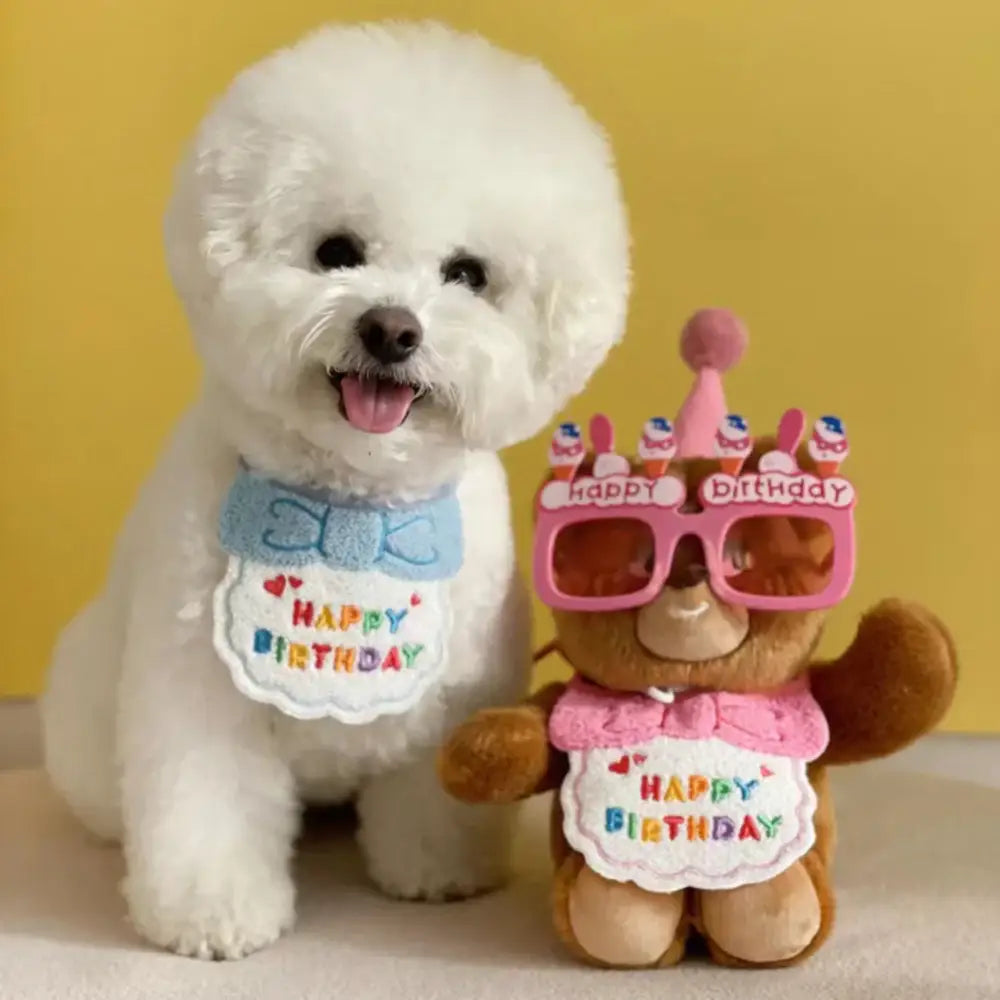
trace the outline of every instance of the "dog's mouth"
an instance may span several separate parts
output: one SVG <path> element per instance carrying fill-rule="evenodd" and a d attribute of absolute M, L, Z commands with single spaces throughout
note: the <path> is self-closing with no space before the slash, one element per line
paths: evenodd
<path fill-rule="evenodd" d="M 428 393 L 428 387 L 398 379 L 388 375 L 376 375 L 360 372 L 347 372 L 328 369 L 327 376 L 332 386 L 338 391 L 340 411 L 352 426 L 367 433 L 384 434 L 392 432 L 403 424 L 409 415 L 414 404 Z"/>

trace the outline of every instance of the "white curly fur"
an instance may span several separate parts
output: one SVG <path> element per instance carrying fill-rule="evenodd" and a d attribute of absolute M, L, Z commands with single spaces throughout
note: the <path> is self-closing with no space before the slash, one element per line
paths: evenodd
<path fill-rule="evenodd" d="M 123 527 L 105 589 L 64 631 L 54 656 L 43 708 L 47 763 L 53 782 L 82 821 L 98 835 L 123 840 L 128 871 L 124 888 L 134 925 L 153 943 L 201 957 L 240 957 L 272 941 L 294 921 L 289 860 L 301 802 L 357 799 L 362 845 L 373 881 L 394 896 L 435 899 L 489 888 L 503 878 L 510 813 L 468 808 L 448 799 L 435 782 L 432 751 L 445 731 L 479 706 L 515 700 L 527 682 L 529 606 L 515 569 L 506 484 L 495 450 L 538 432 L 585 382 L 622 332 L 628 285 L 627 231 L 616 174 L 604 136 L 542 68 L 472 37 L 425 24 L 325 28 L 243 72 L 206 118 L 179 173 L 165 228 L 169 265 L 206 368 L 201 396 L 186 414 Z M 409 713 L 360 726 L 292 720 L 239 694 L 212 648 L 210 598 L 226 567 L 214 526 L 239 457 L 285 482 L 309 482 L 391 500 L 420 497 L 456 479 L 468 538 L 466 561 L 452 588 L 455 621 L 444 678 Z M 407 306 L 420 318 L 426 337 L 405 375 L 433 388 L 400 428 L 382 436 L 358 431 L 342 417 L 324 369 L 367 366 L 353 323 L 373 302 Z M 365 241 L 366 265 L 324 274 L 312 265 L 314 248 L 325 235 L 345 230 Z M 482 295 L 441 280 L 441 262 L 460 249 L 487 261 L 490 282 Z"/>

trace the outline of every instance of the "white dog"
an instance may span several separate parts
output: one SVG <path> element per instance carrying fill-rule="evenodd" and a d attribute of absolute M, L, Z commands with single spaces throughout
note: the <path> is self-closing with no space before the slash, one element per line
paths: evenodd
<path fill-rule="evenodd" d="M 271 942 L 294 920 L 294 893 L 289 864 L 301 803 L 357 800 L 360 843 L 373 881 L 395 897 L 437 899 L 469 895 L 503 880 L 511 815 L 459 805 L 438 788 L 432 760 L 441 735 L 480 706 L 516 700 L 527 684 L 529 604 L 516 574 L 505 477 L 495 451 L 538 432 L 586 381 L 623 331 L 629 277 L 627 228 L 615 169 L 603 134 L 542 67 L 434 24 L 326 28 L 242 73 L 204 122 L 179 175 L 165 225 L 169 265 L 206 368 L 201 396 L 182 420 L 123 529 L 105 589 L 66 629 L 57 645 L 43 707 L 47 764 L 54 784 L 92 832 L 123 841 L 128 866 L 124 889 L 134 925 L 149 940 L 188 955 L 237 958 Z"/>

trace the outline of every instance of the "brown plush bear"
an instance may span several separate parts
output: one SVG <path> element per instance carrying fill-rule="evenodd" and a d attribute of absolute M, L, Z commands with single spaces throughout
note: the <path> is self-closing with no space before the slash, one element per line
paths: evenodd
<path fill-rule="evenodd" d="M 552 683 L 520 706 L 482 711 L 457 729 L 440 752 L 440 777 L 451 794 L 470 803 L 510 802 L 555 789 L 551 828 L 554 865 L 553 917 L 557 933 L 576 956 L 600 966 L 665 967 L 681 961 L 692 935 L 699 935 L 718 964 L 775 968 L 801 961 L 818 949 L 830 932 L 836 904 L 830 874 L 835 842 L 835 820 L 826 768 L 889 755 L 934 728 L 952 701 L 957 672 L 955 650 L 947 631 L 932 614 L 918 605 L 887 599 L 864 614 L 852 644 L 839 658 L 826 662 L 814 657 L 827 611 L 757 611 L 720 599 L 710 585 L 703 546 L 691 536 L 679 539 L 662 590 L 643 606 L 610 611 L 554 610 L 558 649 L 576 672 L 570 684 Z M 738 858 L 743 847 L 761 852 L 787 834 L 790 851 L 797 814 L 790 810 L 784 821 L 755 806 L 778 784 L 782 767 L 795 771 L 781 754 L 786 733 L 801 755 L 802 797 L 813 809 L 793 862 L 773 862 L 768 876 L 729 880 L 718 866 L 709 879 L 663 891 L 645 877 L 623 877 L 621 864 L 602 875 L 608 844 L 636 859 L 645 848 L 675 848 L 699 864 L 713 852 Z M 779 517 L 750 526 L 768 537 L 743 539 L 749 551 L 779 554 L 785 577 L 772 592 L 807 592 L 811 574 L 822 574 L 829 555 L 821 533 Z M 635 526 L 625 520 L 584 523 L 558 536 L 553 555 L 555 573 L 586 570 L 593 581 L 620 563 Z M 778 748 L 779 754 L 758 756 L 715 739 L 671 744 L 704 748 L 706 767 L 649 769 L 647 754 L 629 751 L 627 735 L 692 734 L 726 736 L 741 746 Z M 564 831 L 567 809 L 588 781 L 597 782 L 605 821 L 588 856 L 570 846 Z M 683 484 L 687 509 L 698 508 L 701 483 L 718 469 L 718 461 L 694 458 L 673 463 L 670 470 Z M 618 742 L 608 740 L 590 755 L 604 762 L 594 777 L 573 769 L 574 739 L 589 726 L 601 736 L 626 733 Z M 744 467 L 753 473 L 774 442 L 757 442 Z M 631 789 L 633 806 L 615 807 L 616 781 Z M 724 770 L 733 759 L 760 767 L 752 776 Z M 806 448 L 792 451 L 802 471 L 817 469 Z M 760 554 L 741 573 L 769 572 Z M 634 462 L 615 473 L 635 476 L 643 467 Z M 579 471 L 594 475 L 593 458 L 585 458 Z"/>

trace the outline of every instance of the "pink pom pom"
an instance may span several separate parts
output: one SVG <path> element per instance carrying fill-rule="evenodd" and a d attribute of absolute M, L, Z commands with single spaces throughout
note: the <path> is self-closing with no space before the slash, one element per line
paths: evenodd
<path fill-rule="evenodd" d="M 698 311 L 687 321 L 681 335 L 680 352 L 686 364 L 696 372 L 707 367 L 720 372 L 726 371 L 736 365 L 744 353 L 748 339 L 748 333 L 741 320 L 726 309 L 704 309 Z"/>

